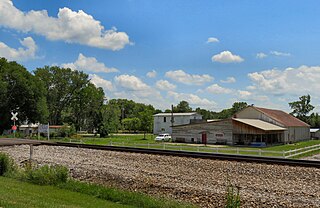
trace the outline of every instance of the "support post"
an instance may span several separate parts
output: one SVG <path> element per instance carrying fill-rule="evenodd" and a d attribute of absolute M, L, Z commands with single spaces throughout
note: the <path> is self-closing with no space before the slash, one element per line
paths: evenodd
<path fill-rule="evenodd" d="M 30 155 L 29 160 L 31 161 L 33 157 L 33 144 L 31 144 L 29 145 L 30 149 Z"/>

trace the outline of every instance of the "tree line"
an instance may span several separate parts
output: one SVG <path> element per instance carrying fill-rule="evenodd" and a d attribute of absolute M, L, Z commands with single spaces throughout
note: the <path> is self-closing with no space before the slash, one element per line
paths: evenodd
<path fill-rule="evenodd" d="M 105 95 L 102 88 L 98 87 L 91 83 L 88 75 L 84 72 L 56 66 L 47 66 L 35 69 L 33 72 L 29 72 L 25 67 L 15 62 L 9 62 L 4 58 L 0 58 L 0 135 L 5 129 L 10 129 L 12 125 L 11 116 L 11 112 L 18 112 L 18 124 L 23 122 L 30 123 L 50 123 L 50 125 L 61 125 L 65 124 L 71 126 L 78 131 L 98 132 L 102 137 L 108 135 L 109 133 L 122 131 L 131 132 L 152 132 L 153 124 L 153 115 L 162 111 L 155 108 L 151 105 L 140 103 L 125 99 L 116 99 L 106 100 Z M 211 119 L 221 119 L 228 118 L 249 105 L 245 102 L 235 102 L 231 108 L 225 109 L 219 112 L 210 111 L 205 109 L 199 108 L 192 109 L 187 101 L 182 101 L 171 109 L 168 109 L 163 112 L 189 112 L 194 111 L 202 115 L 204 120 Z M 320 126 L 320 118 L 318 113 L 309 114 L 314 108 L 311 104 L 311 99 L 310 95 L 306 95 L 299 98 L 300 100 L 288 104 L 293 110 L 292 114 L 302 120 L 314 127 Z"/>

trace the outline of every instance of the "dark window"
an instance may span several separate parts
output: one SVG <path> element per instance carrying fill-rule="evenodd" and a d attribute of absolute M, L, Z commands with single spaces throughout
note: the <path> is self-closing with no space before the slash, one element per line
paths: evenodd
<path fill-rule="evenodd" d="M 165 116 L 163 122 L 166 122 L 166 118 Z"/>

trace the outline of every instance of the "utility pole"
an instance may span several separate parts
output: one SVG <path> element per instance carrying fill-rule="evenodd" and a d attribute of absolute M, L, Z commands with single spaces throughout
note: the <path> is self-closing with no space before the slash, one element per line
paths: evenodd
<path fill-rule="evenodd" d="M 173 137 L 173 128 L 174 122 L 173 109 L 173 105 L 171 105 L 171 131 L 172 129 L 171 134 L 171 140 Z"/>

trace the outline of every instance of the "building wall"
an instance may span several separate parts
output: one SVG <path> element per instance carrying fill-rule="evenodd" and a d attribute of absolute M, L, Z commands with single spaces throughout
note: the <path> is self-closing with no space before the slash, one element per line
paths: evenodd
<path fill-rule="evenodd" d="M 251 107 L 248 107 L 237 113 L 236 116 L 237 118 L 250 119 L 259 119 L 267 122 L 270 123 L 283 127 L 285 127 L 284 125 L 275 120 L 271 118 L 259 111 Z"/>
<path fill-rule="evenodd" d="M 233 144 L 232 121 L 230 118 L 229 120 L 225 120 L 212 122 L 208 123 L 197 124 L 181 126 L 175 126 L 173 129 L 172 136 L 172 140 L 175 142 L 198 143 L 202 143 L 202 133 L 206 133 L 207 137 L 207 144 L 213 144 L 219 142 L 228 144 L 232 145 Z"/>
<path fill-rule="evenodd" d="M 299 141 L 306 140 L 310 139 L 310 127 L 306 126 L 292 127 L 288 127 L 271 118 L 257 110 L 251 107 L 249 107 L 236 114 L 236 117 L 239 118 L 258 119 L 289 129 L 284 133 L 284 143 L 287 143 Z"/>
<path fill-rule="evenodd" d="M 317 130 L 314 134 L 314 138 L 319 139 L 320 139 L 320 129 L 318 132 Z"/>
<path fill-rule="evenodd" d="M 285 138 L 285 143 L 288 143 L 300 141 L 307 140 L 311 138 L 310 133 L 310 128 L 308 127 L 288 127 L 288 131 L 286 132 L 287 134 Z"/>
<path fill-rule="evenodd" d="M 171 122 L 171 116 L 154 116 L 154 124 L 153 132 L 154 134 L 167 133 L 171 134 L 172 133 Z M 202 119 L 202 115 L 196 114 L 194 115 L 174 115 L 174 121 L 173 125 L 180 125 L 189 124 L 191 119 Z M 166 118 L 166 122 L 164 122 L 164 117 Z"/>

